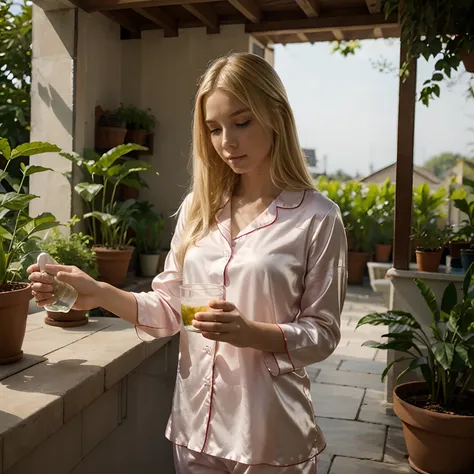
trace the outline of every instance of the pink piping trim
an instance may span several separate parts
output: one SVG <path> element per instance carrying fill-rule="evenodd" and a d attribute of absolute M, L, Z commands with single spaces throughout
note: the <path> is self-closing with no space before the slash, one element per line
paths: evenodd
<path fill-rule="evenodd" d="M 205 436 L 203 444 L 201 451 L 201 455 L 203 452 L 207 441 L 210 425 L 210 420 L 211 416 L 213 399 L 214 391 L 214 381 L 215 361 L 215 357 L 214 357 L 212 370 L 211 379 L 211 387 L 210 404 L 208 413 L 208 417 L 206 429 Z M 217 342 L 215 342 L 215 352 L 217 349 Z"/>
<path fill-rule="evenodd" d="M 284 340 L 285 348 L 288 358 L 289 359 L 293 369 L 294 372 L 295 370 L 295 366 L 291 358 L 288 348 L 287 339 L 285 334 L 283 330 L 278 323 L 277 326 L 280 330 L 282 334 Z"/>

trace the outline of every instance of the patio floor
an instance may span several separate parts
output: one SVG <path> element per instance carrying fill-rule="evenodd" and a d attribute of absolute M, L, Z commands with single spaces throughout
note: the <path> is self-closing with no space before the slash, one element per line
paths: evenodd
<path fill-rule="evenodd" d="M 327 441 L 327 449 L 319 456 L 318 474 L 379 474 L 412 473 L 407 461 L 406 449 L 400 422 L 394 414 L 388 414 L 384 402 L 385 388 L 379 378 L 385 367 L 386 352 L 360 346 L 366 339 L 378 340 L 385 331 L 385 327 L 364 326 L 355 331 L 357 321 L 369 312 L 386 310 L 382 300 L 367 284 L 359 287 L 353 286 L 349 287 L 341 322 L 342 336 L 340 344 L 333 355 L 325 361 L 308 368 L 312 383 L 311 392 L 318 423 L 322 429 Z"/>

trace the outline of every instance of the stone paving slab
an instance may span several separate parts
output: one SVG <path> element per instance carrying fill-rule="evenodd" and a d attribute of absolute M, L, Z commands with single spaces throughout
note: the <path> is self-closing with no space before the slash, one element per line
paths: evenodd
<path fill-rule="evenodd" d="M 336 418 L 340 419 L 355 420 L 359 410 L 364 394 L 364 390 L 359 388 L 325 384 L 313 383 L 311 386 L 311 394 L 315 412 L 318 417 Z"/>
<path fill-rule="evenodd" d="M 363 460 L 346 457 L 336 456 L 332 464 L 329 474 L 397 474 L 414 473 L 408 465 L 404 466 L 392 465 L 385 463 Z"/>
<path fill-rule="evenodd" d="M 386 432 L 385 426 L 355 421 L 317 417 L 317 421 L 323 432 L 327 443 L 326 454 L 354 457 L 373 460 L 382 461 L 384 451 Z M 353 470 L 348 470 L 345 474 L 354 474 Z"/>
<path fill-rule="evenodd" d="M 374 361 L 372 359 L 366 360 L 357 360 L 344 360 L 338 370 L 344 371 L 364 373 L 381 375 L 386 367 L 386 363 L 382 362 Z"/>
<path fill-rule="evenodd" d="M 389 427 L 388 432 L 386 446 L 383 461 L 387 463 L 391 463 L 400 464 L 407 462 L 408 456 L 406 445 L 403 434 L 403 430 L 399 428 Z"/>
<path fill-rule="evenodd" d="M 357 420 L 391 426 L 397 428 L 401 428 L 401 421 L 394 415 L 387 413 L 387 406 L 385 403 L 385 392 L 383 392 L 372 390 L 366 390 L 364 398 L 360 412 Z"/>
<path fill-rule="evenodd" d="M 328 474 L 332 460 L 333 456 L 324 451 L 323 453 L 318 456 L 318 463 L 317 474 Z"/>
<path fill-rule="evenodd" d="M 339 370 L 321 369 L 315 380 L 316 382 L 337 385 L 362 388 L 366 388 L 380 391 L 382 392 L 385 388 L 385 384 L 380 381 L 380 375 L 354 372 L 343 371 Z"/>

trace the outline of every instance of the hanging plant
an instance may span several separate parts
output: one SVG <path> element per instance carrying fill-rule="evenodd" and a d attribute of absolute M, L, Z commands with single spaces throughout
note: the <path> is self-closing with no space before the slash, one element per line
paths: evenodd
<path fill-rule="evenodd" d="M 384 0 L 383 7 L 386 18 L 398 9 L 401 28 L 401 41 L 407 45 L 407 55 L 405 60 L 400 66 L 400 76 L 405 79 L 408 77 L 410 64 L 421 56 L 428 60 L 439 56 L 431 77 L 424 82 L 420 95 L 421 102 L 427 106 L 432 98 L 441 96 L 439 83 L 446 78 L 451 78 L 452 71 L 457 71 L 461 61 L 465 62 L 466 70 L 470 69 L 469 62 L 474 54 L 474 0 Z"/>

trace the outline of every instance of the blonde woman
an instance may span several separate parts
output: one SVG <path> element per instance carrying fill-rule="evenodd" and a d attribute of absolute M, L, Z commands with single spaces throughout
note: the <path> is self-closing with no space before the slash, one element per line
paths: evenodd
<path fill-rule="evenodd" d="M 196 100 L 193 130 L 193 188 L 183 202 L 164 271 L 153 280 L 151 293 L 133 294 L 94 280 L 75 267 L 51 266 L 47 271 L 78 289 L 77 309 L 103 307 L 135 325 L 138 331 L 156 337 L 170 336 L 180 331 L 180 357 L 172 412 L 166 431 L 167 438 L 173 442 L 177 474 L 231 473 L 236 474 L 316 473 L 317 456 L 325 447 L 324 439 L 316 424 L 310 394 L 310 382 L 304 367 L 326 359 L 335 349 L 340 339 L 340 316 L 346 292 L 346 238 L 338 207 L 314 189 L 298 141 L 294 119 L 283 85 L 273 68 L 258 56 L 238 52 L 216 60 L 202 77 Z M 225 285 L 225 300 L 210 301 L 211 311 L 196 314 L 192 324 L 202 333 L 184 331 L 181 320 L 179 286 L 183 283 L 216 283 Z M 54 301 L 50 277 L 33 265 L 29 270 L 37 305 L 43 306 Z"/>

